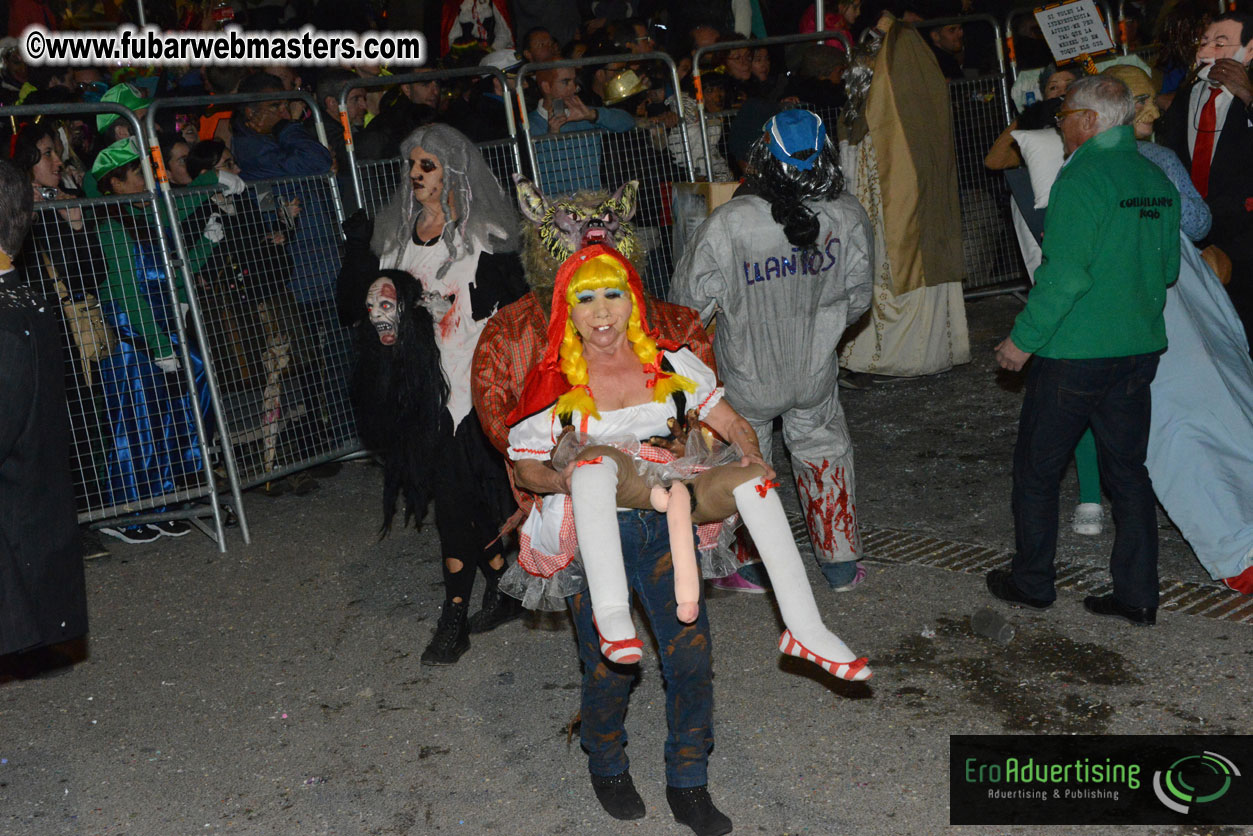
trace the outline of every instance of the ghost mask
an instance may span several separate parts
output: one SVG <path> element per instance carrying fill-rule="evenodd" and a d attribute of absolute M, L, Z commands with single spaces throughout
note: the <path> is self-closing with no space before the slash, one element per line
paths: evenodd
<path fill-rule="evenodd" d="M 394 345 L 397 339 L 397 332 L 401 313 L 396 286 L 390 278 L 382 277 L 375 280 L 370 286 L 367 294 L 366 305 L 369 319 L 375 330 L 381 343 L 385 346 Z"/>

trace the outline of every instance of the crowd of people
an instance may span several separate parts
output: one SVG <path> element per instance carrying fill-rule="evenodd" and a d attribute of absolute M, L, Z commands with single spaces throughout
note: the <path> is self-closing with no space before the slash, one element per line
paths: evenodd
<path fill-rule="evenodd" d="M 65 521 L 91 500 L 110 506 L 168 496 L 201 478 L 217 427 L 205 364 L 259 397 L 266 471 L 348 440 L 336 412 L 351 398 L 361 439 L 384 458 L 384 533 L 402 499 L 406 521 L 433 504 L 446 594 L 422 664 L 457 664 L 471 640 L 534 609 L 569 608 L 583 669 L 581 734 L 595 796 L 610 817 L 635 820 L 646 813 L 626 762 L 624 717 L 641 648 L 629 602 L 637 596 L 657 640 L 667 687 L 666 795 L 675 818 L 703 836 L 732 829 L 707 789 L 713 734 L 710 632 L 700 576 L 727 590 L 774 593 L 786 626 L 777 647 L 841 679 L 864 682 L 872 668 L 823 622 L 777 490 L 771 427 L 780 418 L 814 553 L 828 587 L 846 593 L 863 584 L 852 445 L 839 394 L 877 380 L 940 373 L 971 359 L 963 296 L 962 209 L 947 82 L 988 71 L 988 49 L 956 24 L 924 25 L 977 5 L 831 3 L 824 25 L 847 36 L 783 52 L 725 44 L 769 31 L 756 2 L 661 13 L 644 3 L 567 4 L 517 3 L 521 35 L 501 2 L 448 2 L 430 43 L 442 67 L 483 66 L 505 73 L 445 83 L 422 67 L 223 67 L 113 79 L 97 68 L 27 68 L 7 52 L 0 93 L 8 104 L 114 103 L 142 118 L 156 101 L 157 157 L 118 114 L 11 119 L 11 163 L 0 164 L 0 334 L 16 358 L 61 354 L 65 376 L 0 370 L 43 418 L 37 432 L 2 436 L 40 454 L 0 461 L 14 476 L 0 501 L 19 508 L 33 462 L 62 458 L 79 491 L 52 479 L 38 501 Z M 1053 603 L 1059 484 L 1073 456 L 1081 484 L 1075 531 L 1100 533 L 1106 492 L 1116 521 L 1111 593 L 1084 601 L 1090 612 L 1153 625 L 1158 604 L 1156 501 L 1160 501 L 1213 577 L 1253 595 L 1253 368 L 1246 330 L 1253 319 L 1253 200 L 1246 161 L 1253 158 L 1253 16 L 1179 4 L 1163 15 L 1175 40 L 1158 67 L 1122 61 L 1096 75 L 1019 55 L 1041 69 L 1018 114 L 985 158 L 1014 189 L 1013 220 L 1034 287 L 996 359 L 1027 378 L 1014 463 L 1015 559 L 986 577 L 990 594 L 1010 604 L 1044 609 Z M 682 180 L 686 144 L 697 176 L 741 185 L 664 260 L 655 257 L 664 216 L 661 183 Z M 533 183 L 519 180 L 516 206 L 479 146 L 510 139 L 504 101 L 516 95 L 537 148 Z M 87 630 L 80 596 L 67 595 L 62 624 L 0 622 L 0 654 L 45 645 Z M 356 206 L 344 121 L 358 160 L 398 160 L 404 175 L 377 212 Z M 82 583 L 80 555 L 63 539 L 49 539 L 30 594 Z M 516 90 L 521 64 L 670 50 L 681 85 L 654 59 L 540 69 Z M 213 333 L 197 335 L 182 271 L 168 276 L 174 229 Z M 132 544 L 189 532 L 181 521 L 125 524 L 103 530 Z M 703 138 L 695 113 L 694 59 L 706 110 L 735 114 Z M 180 96 L 250 93 L 233 107 L 184 106 Z M 172 216 L 148 199 L 150 169 L 174 195 Z M 641 129 L 659 141 L 624 153 L 610 138 Z M 271 493 L 313 489 L 304 473 L 265 484 Z M 595 212 L 555 200 L 572 192 L 595 193 Z M 668 300 L 646 292 L 644 274 L 662 271 Z M 813 8 L 798 8 L 788 31 L 814 30 Z M 401 82 L 353 89 L 353 80 L 383 74 Z M 605 167 L 632 158 L 652 179 Z M 3 542 L 39 545 L 40 538 L 4 529 Z M 480 610 L 469 613 L 478 573 L 486 580 Z M 293 91 L 313 93 L 314 114 Z"/>

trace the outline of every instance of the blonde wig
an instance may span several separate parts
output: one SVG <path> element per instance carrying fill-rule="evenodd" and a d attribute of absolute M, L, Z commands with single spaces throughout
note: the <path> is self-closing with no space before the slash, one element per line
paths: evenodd
<path fill-rule="evenodd" d="M 621 290 L 633 301 L 626 336 L 642 366 L 654 373 L 653 401 L 662 404 L 678 391 L 695 392 L 697 383 L 678 374 L 663 372 L 658 365 L 660 352 L 656 343 L 643 329 L 640 311 L 641 300 L 635 297 L 629 285 L 627 274 L 620 261 L 609 255 L 602 254 L 591 258 L 574 272 L 567 287 L 565 300 L 570 312 L 578 302 L 578 295 L 585 291 L 606 288 Z M 583 356 L 583 344 L 568 312 L 565 325 L 565 334 L 559 349 L 560 368 L 566 380 L 573 388 L 559 398 L 554 407 L 554 414 L 564 418 L 576 412 L 594 418 L 600 418 L 589 383 L 587 363 Z"/>

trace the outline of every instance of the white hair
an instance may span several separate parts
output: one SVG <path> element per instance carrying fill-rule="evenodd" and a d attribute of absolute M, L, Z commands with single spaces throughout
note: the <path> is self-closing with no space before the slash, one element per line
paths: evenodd
<path fill-rule="evenodd" d="M 447 223 L 441 236 L 448 255 L 436 274 L 442 278 L 453 262 L 480 249 L 492 253 L 511 252 L 517 249 L 516 237 L 518 222 L 513 203 L 506 195 L 473 142 L 459 131 L 440 123 L 432 123 L 415 129 L 400 145 L 401 157 L 407 161 L 414 148 L 420 147 L 437 158 L 443 167 L 443 189 L 440 200 L 446 219 L 456 218 Z M 389 204 L 378 214 L 370 247 L 377 256 L 389 250 L 403 250 L 423 209 L 413 196 L 410 180 L 405 176 Z"/>
<path fill-rule="evenodd" d="M 1117 126 L 1131 124 L 1135 115 L 1135 102 L 1128 87 L 1120 80 L 1114 77 L 1105 75 L 1083 77 L 1076 81 L 1068 88 L 1067 95 L 1068 107 L 1076 110 L 1083 109 L 1090 110 L 1097 114 L 1096 133 L 1103 132 Z"/>

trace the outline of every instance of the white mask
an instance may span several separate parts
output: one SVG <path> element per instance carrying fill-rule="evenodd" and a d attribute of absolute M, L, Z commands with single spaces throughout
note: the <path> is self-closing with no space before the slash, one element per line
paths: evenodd
<path fill-rule="evenodd" d="M 400 311 L 396 287 L 391 279 L 383 277 L 373 282 L 368 290 L 366 302 L 369 319 L 375 329 L 381 343 L 386 346 L 391 346 L 396 342 Z"/>
<path fill-rule="evenodd" d="M 1197 74 L 1199 80 L 1209 81 L 1210 70 L 1217 59 L 1205 59 L 1200 62 L 1201 67 Z M 1241 64 L 1244 64 L 1248 54 L 1246 47 L 1241 46 L 1231 58 Z M 1210 85 L 1214 87 L 1220 85 Z"/>

